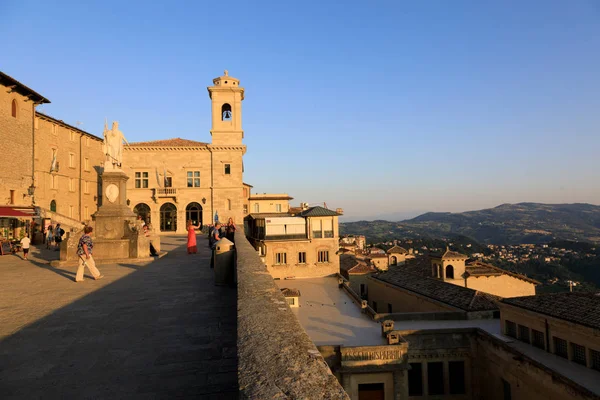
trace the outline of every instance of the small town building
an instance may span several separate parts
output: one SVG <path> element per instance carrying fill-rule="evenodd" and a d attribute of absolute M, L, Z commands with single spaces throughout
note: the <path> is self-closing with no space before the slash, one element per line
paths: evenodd
<path fill-rule="evenodd" d="M 288 213 L 251 213 L 245 219 L 246 237 L 258 252 L 267 268 L 274 278 L 308 277 L 325 276 L 339 273 L 338 240 L 338 221 L 339 213 L 319 206 L 302 209 L 298 214 Z"/>

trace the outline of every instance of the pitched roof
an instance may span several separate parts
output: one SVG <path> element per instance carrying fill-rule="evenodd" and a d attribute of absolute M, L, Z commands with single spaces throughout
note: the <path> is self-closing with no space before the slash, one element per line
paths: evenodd
<path fill-rule="evenodd" d="M 346 271 L 348 274 L 357 275 L 372 273 L 377 270 L 365 262 L 357 259 L 354 255 L 348 254 L 341 254 L 340 257 L 340 270 Z"/>
<path fill-rule="evenodd" d="M 337 216 L 341 215 L 334 211 L 325 208 L 320 206 L 314 206 L 300 212 L 300 215 L 304 217 L 311 217 L 332 216 Z"/>
<path fill-rule="evenodd" d="M 55 118 L 47 114 L 40 112 L 36 110 L 35 115 L 41 118 L 49 120 L 66 127 L 70 129 L 74 130 L 86 136 L 91 137 L 91 138 L 99 141 L 103 141 L 103 138 L 101 138 L 95 135 L 85 131 L 81 130 L 81 129 L 66 123 L 63 121 Z"/>
<path fill-rule="evenodd" d="M 407 259 L 404 265 L 393 266 L 393 268 L 401 269 L 404 271 L 417 275 L 425 277 L 432 277 L 432 268 L 431 259 L 426 256 L 422 256 L 411 259 Z"/>
<path fill-rule="evenodd" d="M 470 276 L 495 276 L 506 275 L 537 285 L 541 284 L 541 283 L 524 275 L 511 272 L 495 266 L 490 264 L 484 263 L 479 261 L 475 261 L 466 265 L 465 269 L 466 273 Z"/>
<path fill-rule="evenodd" d="M 518 297 L 502 299 L 502 302 L 507 304 L 543 314 L 556 318 L 564 320 L 596 329 L 600 329 L 600 292 L 590 293 L 570 292 L 564 293 L 557 293 Z"/>
<path fill-rule="evenodd" d="M 285 212 L 277 213 L 271 212 L 273 213 L 252 213 L 247 215 L 246 218 L 259 219 L 265 218 L 286 217 L 294 217 L 294 215 Z"/>
<path fill-rule="evenodd" d="M 432 258 L 447 259 L 468 259 L 468 256 L 465 255 L 455 251 L 452 251 L 447 248 L 445 252 L 442 254 L 436 253 L 438 254 L 430 254 L 431 259 Z"/>
<path fill-rule="evenodd" d="M 291 288 L 281 288 L 281 291 L 285 298 L 286 297 L 300 297 L 301 295 L 299 289 Z"/>
<path fill-rule="evenodd" d="M 145 147 L 203 147 L 208 145 L 208 143 L 200 142 L 186 139 L 178 138 L 171 138 L 173 139 L 160 140 L 141 142 L 136 142 L 130 143 L 130 146 Z"/>
<path fill-rule="evenodd" d="M 500 297 L 486 293 L 448 283 L 436 279 L 421 276 L 407 272 L 402 268 L 395 268 L 372 277 L 374 278 L 401 288 L 449 305 L 456 308 L 466 311 L 478 311 L 497 310 L 498 308 L 495 303 Z"/>
<path fill-rule="evenodd" d="M 20 82 L 8 75 L 0 71 L 0 84 L 7 86 L 14 86 L 14 90 L 25 96 L 29 96 L 31 99 L 37 103 L 50 103 L 50 100 L 49 100 L 40 94 L 29 88 Z"/>
<path fill-rule="evenodd" d="M 405 248 L 395 245 L 392 248 L 388 249 L 387 253 L 390 254 L 408 254 L 408 252 Z"/>

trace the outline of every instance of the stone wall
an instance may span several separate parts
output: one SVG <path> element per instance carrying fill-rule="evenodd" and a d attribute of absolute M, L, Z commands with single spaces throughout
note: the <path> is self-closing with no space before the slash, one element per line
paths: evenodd
<path fill-rule="evenodd" d="M 10 88 L 0 84 L 0 139 L 3 164 L 0 170 L 0 205 L 11 204 L 11 189 L 13 193 L 14 204 L 23 206 L 32 205 L 32 197 L 27 195 L 27 188 L 32 184 L 33 168 L 32 158 L 33 150 L 33 102 L 17 92 L 10 92 Z M 12 116 L 12 101 L 16 101 L 17 110 L 16 118 Z"/>
<path fill-rule="evenodd" d="M 292 398 L 315 399 L 348 399 L 347 395 L 332 373 L 314 344 L 305 332 L 255 251 L 242 232 L 238 231 L 235 238 L 237 253 L 238 309 L 238 376 L 241 399 L 288 399 Z"/>
<path fill-rule="evenodd" d="M 543 400 L 548 399 L 598 399 L 599 397 L 585 388 L 554 372 L 545 366 L 529 358 L 485 332 L 480 330 L 475 333 L 473 365 L 474 378 L 479 384 L 475 386 L 474 398 L 480 399 L 499 400 L 504 399 L 503 394 L 505 385 L 510 388 L 513 399 Z"/>

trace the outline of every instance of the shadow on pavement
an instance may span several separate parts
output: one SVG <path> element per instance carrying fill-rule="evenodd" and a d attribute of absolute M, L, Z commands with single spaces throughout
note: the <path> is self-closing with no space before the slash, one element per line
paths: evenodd
<path fill-rule="evenodd" d="M 187 257 L 185 245 L 177 236 L 167 256 L 145 266 L 124 264 L 118 265 L 135 271 L 59 309 L 0 341 L 0 391 L 2 399 L 59 398 L 171 398 L 175 397 L 237 399 L 237 380 L 236 319 L 237 297 L 236 289 L 214 285 L 212 272 L 209 268 L 210 253 L 204 241 L 199 239 L 199 254 Z M 75 273 L 35 262 L 38 267 L 47 269 L 72 280 Z"/>

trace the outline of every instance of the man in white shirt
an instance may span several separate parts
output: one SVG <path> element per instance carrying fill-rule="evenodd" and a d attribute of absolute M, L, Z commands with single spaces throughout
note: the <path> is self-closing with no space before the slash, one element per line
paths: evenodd
<path fill-rule="evenodd" d="M 22 238 L 20 242 L 23 250 L 24 256 L 24 260 L 27 260 L 27 258 L 30 246 L 31 241 L 29 237 L 27 236 L 26 236 Z"/>

